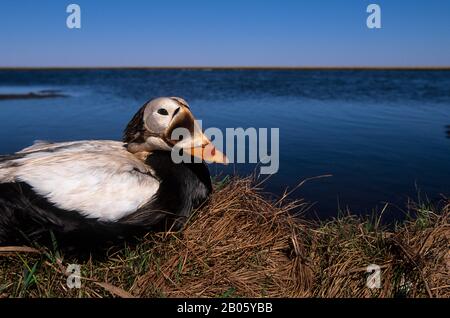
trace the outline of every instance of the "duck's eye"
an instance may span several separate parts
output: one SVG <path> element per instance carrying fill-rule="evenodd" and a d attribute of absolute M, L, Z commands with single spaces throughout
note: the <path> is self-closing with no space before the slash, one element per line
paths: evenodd
<path fill-rule="evenodd" d="M 166 110 L 167 109 L 161 108 L 157 110 L 157 113 L 161 115 L 168 115 L 168 111 Z"/>

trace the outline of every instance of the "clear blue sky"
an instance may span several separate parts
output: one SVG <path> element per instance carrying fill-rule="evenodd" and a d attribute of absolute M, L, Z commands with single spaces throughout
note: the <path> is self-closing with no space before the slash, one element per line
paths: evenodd
<path fill-rule="evenodd" d="M 1 0 L 0 5 L 0 66 L 237 66 L 450 66 L 450 0 L 298 0 L 292 1 L 284 0 L 149 0 L 145 1 L 105 0 L 39 0 Z M 380 4 L 382 12 L 382 30 L 371 30 L 366 27 L 366 6 L 371 3 Z M 66 28 L 66 6 L 71 3 L 80 4 L 82 12 L 82 27 L 79 31 Z"/>

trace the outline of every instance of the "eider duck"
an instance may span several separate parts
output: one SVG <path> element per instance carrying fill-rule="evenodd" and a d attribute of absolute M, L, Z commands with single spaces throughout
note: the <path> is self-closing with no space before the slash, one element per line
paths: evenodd
<path fill-rule="evenodd" d="M 12 155 L 0 156 L 0 244 L 27 243 L 54 236 L 62 243 L 94 245 L 98 243 L 120 240 L 155 230 L 180 229 L 192 211 L 208 198 L 212 190 L 210 175 L 204 160 L 209 162 L 226 163 L 227 157 L 217 150 L 199 128 L 186 101 L 177 97 L 161 97 L 145 103 L 135 115 L 125 129 L 122 142 L 106 140 L 89 140 L 57 143 L 39 142 Z M 202 158 L 193 162 L 174 163 L 171 157 L 171 149 L 178 147 L 190 155 Z M 188 129 L 192 137 L 182 140 L 172 140 L 172 134 L 176 128 Z"/>

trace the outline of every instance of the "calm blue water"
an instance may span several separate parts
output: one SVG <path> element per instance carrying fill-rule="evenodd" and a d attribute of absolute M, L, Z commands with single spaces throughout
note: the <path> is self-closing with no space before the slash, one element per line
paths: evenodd
<path fill-rule="evenodd" d="M 182 96 L 189 102 L 196 117 L 203 120 L 203 127 L 280 127 L 280 171 L 266 182 L 266 190 L 280 194 L 287 186 L 292 187 L 305 178 L 328 174 L 332 177 L 310 181 L 293 194 L 316 203 L 311 211 L 322 217 L 336 216 L 338 208 L 350 207 L 354 213 L 368 213 L 387 202 L 403 206 L 408 197 L 417 198 L 418 189 L 432 200 L 439 199 L 441 195 L 450 195 L 450 140 L 445 133 L 450 122 L 450 71 L 293 71 L 245 70 L 60 70 L 55 71 L 0 71 L 0 94 L 48 89 L 57 89 L 71 96 L 66 98 L 0 101 L 0 153 L 11 153 L 31 144 L 35 140 L 120 139 L 122 130 L 135 111 L 149 98 L 159 96 Z M 221 166 L 211 166 L 212 173 L 229 173 L 235 170 L 243 176 L 253 171 L 256 165 L 237 165 L 225 169 Z M 401 212 L 393 207 L 387 214 L 387 219 L 401 216 Z"/>

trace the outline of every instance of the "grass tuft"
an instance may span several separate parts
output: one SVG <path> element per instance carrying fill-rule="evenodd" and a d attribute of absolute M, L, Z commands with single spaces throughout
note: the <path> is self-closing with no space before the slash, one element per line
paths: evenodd
<path fill-rule="evenodd" d="M 450 297 L 450 253 L 449 249 L 450 231 L 450 203 L 435 211 L 431 206 L 422 204 L 409 207 L 415 216 L 392 228 L 384 228 L 376 217 L 367 219 L 346 214 L 329 221 L 311 221 L 297 216 L 308 207 L 303 201 L 269 201 L 250 179 L 232 178 L 219 183 L 209 202 L 195 212 L 183 230 L 178 233 L 151 233 L 132 245 L 115 246 L 101 257 L 97 255 L 82 259 L 59 251 L 56 240 L 51 248 L 39 247 L 0 247 L 0 297 L 297 297 Z M 65 271 L 69 264 L 81 264 L 81 288 L 69 288 L 66 282 L 69 274 Z M 371 264 L 379 265 L 381 273 L 381 288 L 370 289 L 366 285 L 368 275 L 367 266 Z"/>

